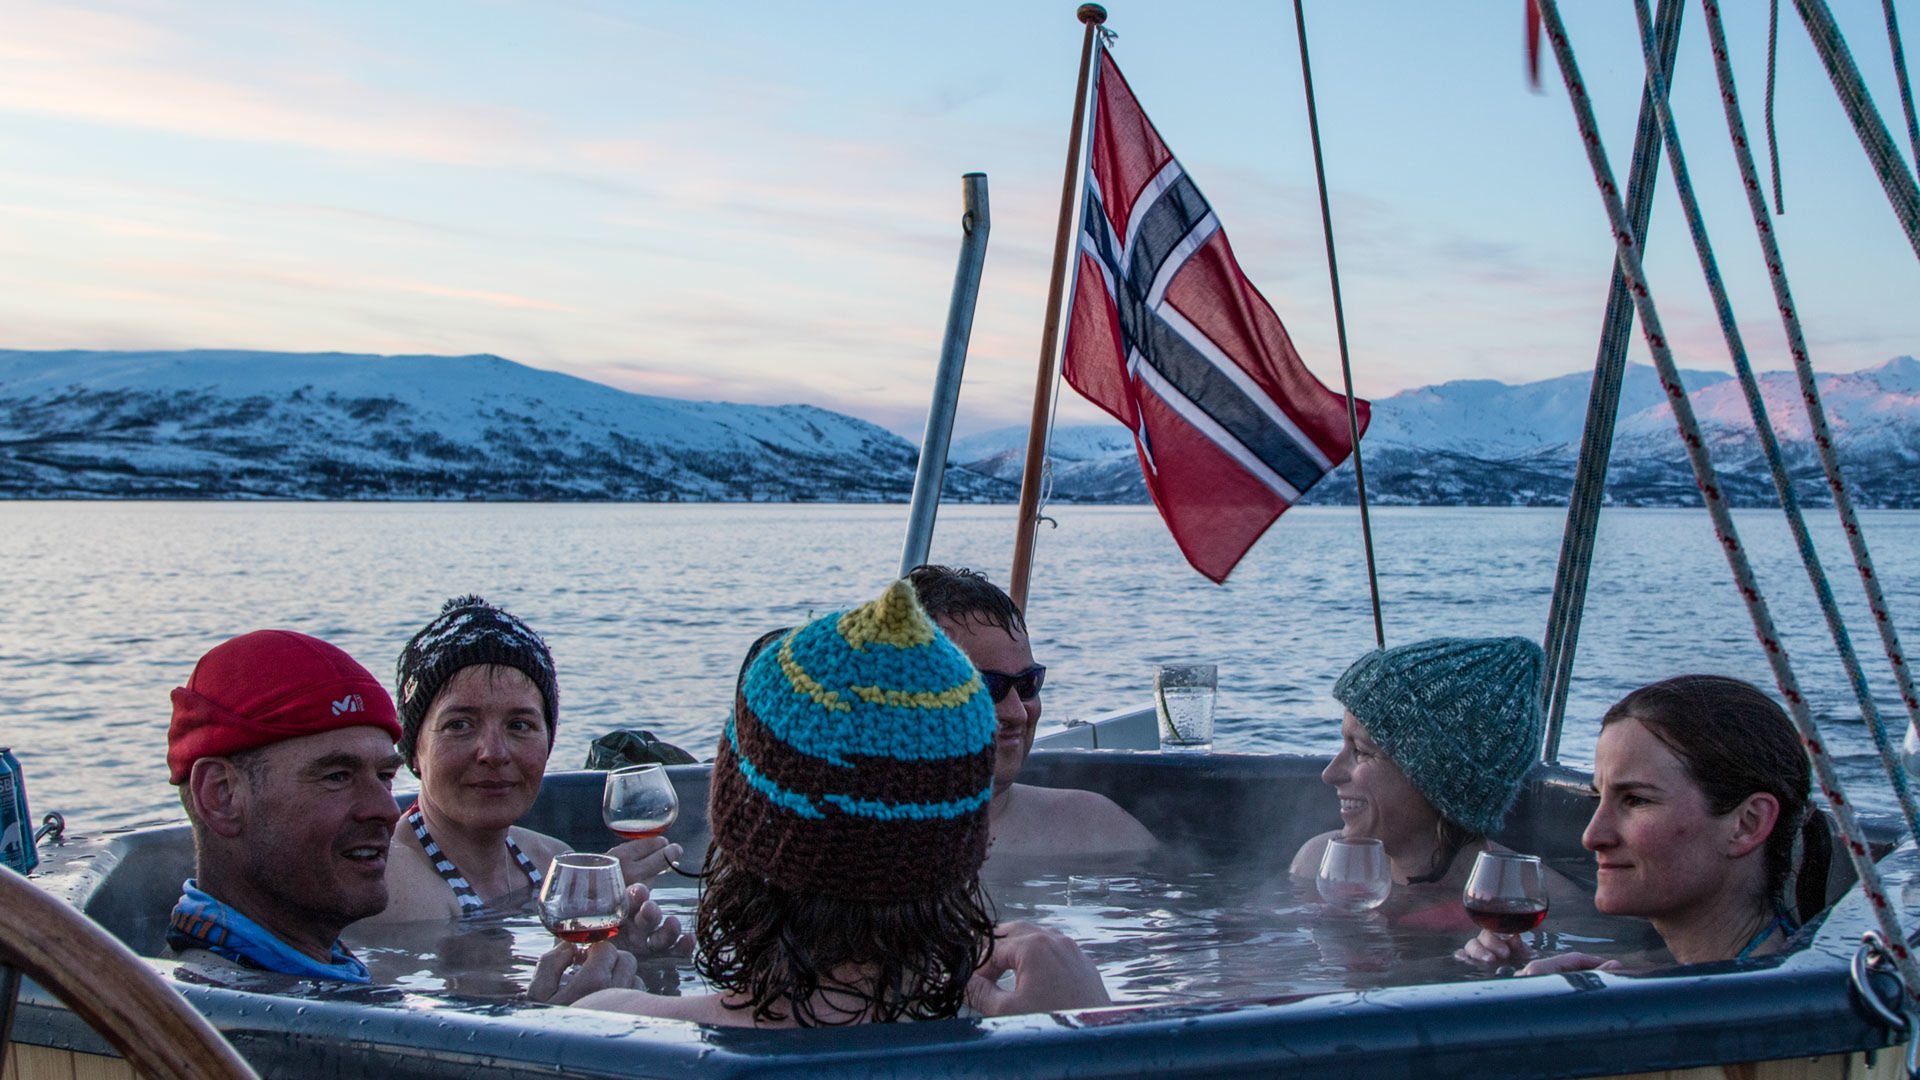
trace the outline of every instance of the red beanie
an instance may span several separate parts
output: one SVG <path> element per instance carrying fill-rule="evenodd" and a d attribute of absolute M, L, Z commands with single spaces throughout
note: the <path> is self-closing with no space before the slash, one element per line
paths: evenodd
<path fill-rule="evenodd" d="M 228 755 L 301 736 L 358 726 L 380 727 L 397 740 L 402 734 L 390 696 L 380 682 L 344 651 L 318 638 L 287 630 L 262 630 L 236 637 L 215 647 L 199 660 L 186 686 L 172 690 L 173 714 L 168 736 L 168 760 L 171 784 L 184 783 L 194 762 L 202 757 Z"/>

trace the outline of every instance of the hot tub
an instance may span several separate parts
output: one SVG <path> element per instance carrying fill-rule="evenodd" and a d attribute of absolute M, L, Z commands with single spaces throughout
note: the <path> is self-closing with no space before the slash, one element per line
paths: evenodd
<path fill-rule="evenodd" d="M 1172 1001 L 1078 1013 L 797 1032 L 723 1029 L 526 1004 L 497 996 L 500 983 L 451 994 L 412 986 L 316 987 L 259 975 L 244 989 L 196 984 L 178 964 L 153 960 L 265 1076 L 494 1077 L 817 1076 L 821 1075 L 1118 1076 L 1296 1075 L 1303 1077 L 1541 1077 L 1617 1075 L 1728 1063 L 1779 1061 L 1797 1071 L 1812 1057 L 1836 1077 L 1867 1066 L 1891 1076 L 1899 1055 L 1875 1052 L 1902 1036 L 1877 1022 L 1852 988 L 1849 969 L 1869 921 L 1843 861 L 1829 884 L 1839 903 L 1786 953 L 1743 962 L 1677 968 L 1634 976 L 1594 973 L 1526 978 L 1474 978 L 1438 956 L 1423 972 L 1449 981 L 1396 985 L 1391 973 L 1347 975 L 1344 988 L 1287 987 L 1285 972 L 1206 986 L 1118 988 L 1120 997 Z M 1332 799 L 1317 778 L 1325 758 L 1218 754 L 1198 756 L 1099 750 L 1035 752 L 1023 781 L 1105 792 L 1148 824 L 1198 872 L 1270 867 L 1283 883 L 1286 859 L 1304 838 L 1337 825 Z M 160 951 L 166 913 L 191 865 L 190 833 L 181 825 L 78 841 L 45 850 L 39 881 L 147 956 Z M 1536 770 L 1501 842 L 1542 855 L 1576 879 L 1593 871 L 1577 840 L 1590 808 L 1584 773 L 1545 765 Z M 585 848 L 603 848 L 609 839 L 599 819 L 600 773 L 552 773 L 526 824 Z M 15 1041 L 80 1056 L 111 1054 L 106 1044 L 44 992 L 28 987 L 15 1020 Z M 684 809 L 671 837 L 695 850 L 704 840 L 705 766 L 672 767 Z M 1918 863 L 1910 845 L 1891 852 L 1894 830 L 1876 822 L 1874 837 L 1896 902 Z M 1257 968 L 1263 954 L 1226 934 L 1216 949 L 1243 950 Z M 1097 942 L 1091 950 L 1115 980 Z"/>

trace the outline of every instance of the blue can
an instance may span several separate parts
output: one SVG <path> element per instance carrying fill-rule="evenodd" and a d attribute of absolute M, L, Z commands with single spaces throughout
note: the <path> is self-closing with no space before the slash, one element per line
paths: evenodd
<path fill-rule="evenodd" d="M 32 871 L 39 863 L 34 842 L 34 829 L 27 801 L 23 775 L 18 762 L 7 747 L 0 747 L 0 862 L 23 875 Z"/>

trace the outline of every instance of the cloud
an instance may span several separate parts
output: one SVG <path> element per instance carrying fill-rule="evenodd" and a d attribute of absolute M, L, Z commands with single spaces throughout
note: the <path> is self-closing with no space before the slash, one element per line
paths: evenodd
<path fill-rule="evenodd" d="M 0 34 L 0 110 L 224 140 L 279 144 L 315 150 L 461 164 L 536 163 L 554 157 L 533 115 L 505 107 L 451 102 L 373 86 L 327 69 L 324 64 L 237 62 L 234 53 L 214 53 L 194 36 L 173 29 L 157 11 L 151 18 L 81 9 L 62 3 L 17 0 L 7 8 L 5 32 Z M 289 42 L 281 57 L 312 57 L 311 41 Z M 188 26 L 199 12 L 178 8 L 171 14 Z"/>

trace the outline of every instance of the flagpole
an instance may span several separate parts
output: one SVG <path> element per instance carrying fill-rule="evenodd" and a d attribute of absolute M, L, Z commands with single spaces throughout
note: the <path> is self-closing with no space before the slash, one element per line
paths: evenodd
<path fill-rule="evenodd" d="M 1076 92 L 1043 331 L 1043 337 L 1023 473 L 1015 547 L 1007 592 L 1015 604 L 1025 611 L 1037 527 L 1042 469 L 1045 461 L 1066 266 L 1071 245 L 1076 183 L 1078 179 L 1087 90 L 1095 38 L 1108 13 L 1099 4 L 1083 3 L 1075 15 L 1086 26 Z"/>
<path fill-rule="evenodd" d="M 1294 0 L 1301 64 L 1322 217 L 1345 395 L 1373 618 L 1377 647 L 1385 648 L 1384 633 L 1376 566 L 1362 462 L 1359 432 L 1333 234 L 1310 66 L 1302 0 Z"/>

